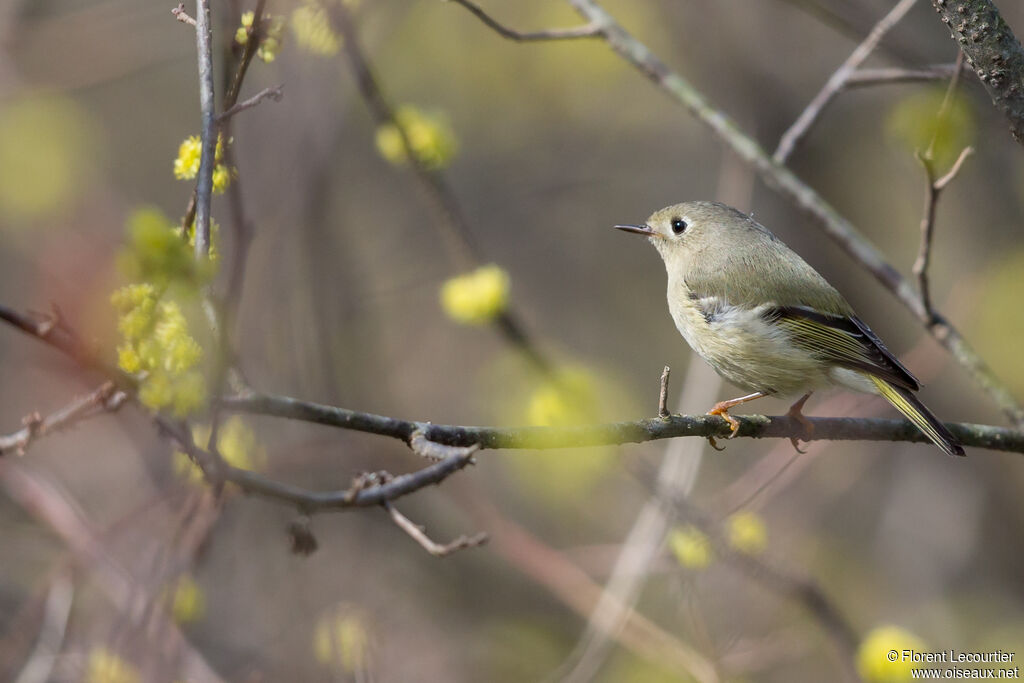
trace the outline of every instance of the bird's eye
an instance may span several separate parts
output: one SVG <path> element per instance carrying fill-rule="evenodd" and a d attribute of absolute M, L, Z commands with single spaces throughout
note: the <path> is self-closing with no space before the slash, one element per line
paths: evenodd
<path fill-rule="evenodd" d="M 678 235 L 684 232 L 688 226 L 687 222 L 680 218 L 676 217 L 671 220 L 671 228 L 674 234 Z"/>

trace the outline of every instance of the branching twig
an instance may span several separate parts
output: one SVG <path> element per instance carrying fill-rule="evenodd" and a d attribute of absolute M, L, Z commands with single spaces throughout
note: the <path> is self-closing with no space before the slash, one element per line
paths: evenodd
<path fill-rule="evenodd" d="M 602 33 L 601 27 L 593 23 L 589 23 L 578 27 L 559 29 L 551 29 L 532 32 L 520 32 L 506 27 L 491 17 L 480 7 L 469 0 L 446 0 L 454 2 L 464 7 L 488 26 L 506 38 L 518 42 L 530 42 L 553 41 L 600 37 Z"/>
<path fill-rule="evenodd" d="M 32 441 L 47 434 L 69 427 L 78 422 L 99 413 L 117 411 L 124 403 L 127 397 L 124 392 L 116 390 L 113 383 L 108 381 L 89 394 L 74 400 L 59 410 L 41 419 L 36 412 L 24 420 L 25 425 L 22 429 L 7 436 L 0 436 L 0 457 L 14 449 L 19 455 L 24 452 Z"/>
<path fill-rule="evenodd" d="M 429 553 L 436 557 L 443 557 L 463 549 L 480 546 L 486 543 L 489 538 L 487 534 L 482 532 L 471 537 L 463 535 L 446 544 L 439 544 L 428 537 L 422 528 L 411 521 L 394 507 L 390 502 L 386 501 L 383 505 L 396 525 L 406 533 Z"/>
<path fill-rule="evenodd" d="M 280 101 L 283 96 L 283 84 L 273 87 L 269 87 L 259 91 L 256 95 L 234 105 L 224 111 L 218 115 L 217 120 L 219 125 L 236 114 L 247 109 L 254 107 L 267 98 L 276 101 Z"/>
<path fill-rule="evenodd" d="M 922 305 L 930 314 L 934 313 L 932 306 L 928 274 L 937 203 L 942 191 L 957 175 L 965 159 L 973 153 L 973 147 L 966 147 L 962 151 L 950 170 L 940 178 L 935 178 L 934 162 L 925 156 L 918 155 L 918 159 L 925 170 L 927 182 L 924 207 L 920 227 L 921 236 L 918 256 L 913 267 L 913 272 L 917 278 Z"/>
<path fill-rule="evenodd" d="M 863 41 L 833 74 L 792 125 L 782 136 L 772 158 L 775 162 L 783 165 L 801 140 L 805 137 L 827 106 L 843 88 L 847 80 L 875 49 L 882 38 L 912 7 L 917 0 L 900 0 L 874 27 Z"/>
<path fill-rule="evenodd" d="M 932 0 L 933 5 L 973 69 L 992 99 L 994 105 L 1002 111 L 1009 121 L 1011 133 L 1019 143 L 1024 144 L 1024 49 L 991 0 Z"/>
<path fill-rule="evenodd" d="M 826 234 L 885 287 L 922 322 L 931 335 L 945 347 L 1008 417 L 1018 426 L 1024 426 L 1024 408 L 950 322 L 938 313 L 931 315 L 925 310 L 915 289 L 854 226 L 811 187 L 787 168 L 779 164 L 752 138 L 746 134 L 724 113 L 710 105 L 704 96 L 679 74 L 673 71 L 644 45 L 630 34 L 594 0 L 567 0 L 585 19 L 602 27 L 602 34 L 611 49 L 642 73 L 708 127 L 746 163 L 760 175 L 766 184 L 817 220 Z"/>

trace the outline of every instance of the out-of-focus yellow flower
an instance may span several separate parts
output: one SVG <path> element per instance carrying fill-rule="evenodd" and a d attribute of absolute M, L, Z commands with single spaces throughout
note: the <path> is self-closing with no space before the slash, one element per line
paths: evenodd
<path fill-rule="evenodd" d="M 762 518 L 754 512 L 748 511 L 740 511 L 726 518 L 726 531 L 729 544 L 738 551 L 750 554 L 761 554 L 767 546 L 768 539 L 766 526 Z"/>
<path fill-rule="evenodd" d="M 526 420 L 529 425 L 542 426 L 560 426 L 593 423 L 601 412 L 598 387 L 595 376 L 583 367 L 566 367 L 545 378 L 540 386 L 532 393 L 527 403 Z"/>
<path fill-rule="evenodd" d="M 141 676 L 136 667 L 126 661 L 116 654 L 104 648 L 94 648 L 89 654 L 85 675 L 82 679 L 87 683 L 141 683 Z"/>
<path fill-rule="evenodd" d="M 469 273 L 449 279 L 441 286 L 440 297 L 443 310 L 452 319 L 463 324 L 480 325 L 489 322 L 505 310 L 508 302 L 510 283 L 508 273 L 495 263 L 478 268 Z"/>
<path fill-rule="evenodd" d="M 196 178 L 200 167 L 202 147 L 200 136 L 193 135 L 185 139 L 179 146 L 178 154 L 173 163 L 173 172 L 176 179 L 183 180 L 191 180 Z M 215 152 L 215 166 L 213 172 L 213 193 L 222 194 L 227 188 L 232 177 L 232 171 L 222 161 L 225 142 L 222 136 L 218 136 Z"/>
<path fill-rule="evenodd" d="M 266 465 L 266 452 L 263 446 L 258 442 L 254 433 L 239 416 L 233 416 L 223 423 L 218 431 L 217 448 L 221 456 L 227 464 L 241 469 L 257 471 Z M 194 483 L 200 483 L 204 480 L 200 469 L 184 452 L 175 452 L 174 457 L 174 468 L 176 473 Z M 212 430 L 209 425 L 197 425 L 192 428 L 193 441 L 201 448 L 207 448 Z"/>
<path fill-rule="evenodd" d="M 970 144 L 974 136 L 974 120 L 973 111 L 967 98 L 954 94 L 944 116 L 939 115 L 946 92 L 946 86 L 919 91 L 898 101 L 887 116 L 886 130 L 891 137 L 907 146 L 912 152 L 925 153 L 934 140 L 933 159 L 937 169 L 941 172 L 951 166 L 963 148 Z"/>
<path fill-rule="evenodd" d="M 178 577 L 166 592 L 166 599 L 170 609 L 171 615 L 177 623 L 182 624 L 194 622 L 202 619 L 205 613 L 205 597 L 201 588 L 191 575 L 185 574 Z"/>
<path fill-rule="evenodd" d="M 371 639 L 368 620 L 363 612 L 352 605 L 342 604 L 326 614 L 319 620 L 316 626 L 313 639 L 313 651 L 318 662 L 333 669 L 351 673 L 367 670 Z"/>
<path fill-rule="evenodd" d="M 1005 252 L 981 270 L 979 290 L 974 298 L 976 305 L 972 306 L 971 319 L 972 339 L 990 367 L 997 368 L 1001 379 L 1018 392 L 1024 392 L 1024 363 L 1020 362 L 1019 340 L 1024 338 L 1024 316 L 1007 314 L 1018 309 L 1024 297 L 1024 248 Z"/>
<path fill-rule="evenodd" d="M 89 179 L 96 177 L 101 148 L 98 142 L 98 128 L 87 111 L 70 98 L 47 95 L 30 95 L 6 99 L 0 106 L 0 218 L 10 219 L 11 223 L 47 218 L 56 212 L 65 209 L 85 191 Z"/>
<path fill-rule="evenodd" d="M 263 34 L 260 44 L 255 55 L 266 63 L 274 62 L 280 47 L 284 23 L 283 17 L 267 14 L 262 14 Z M 253 24 L 255 14 L 252 10 L 241 14 L 241 26 L 236 29 L 235 38 L 236 43 L 243 46 L 247 44 L 250 36 L 249 32 Z"/>
<path fill-rule="evenodd" d="M 692 525 L 688 525 L 671 531 L 668 538 L 668 546 L 681 566 L 690 569 L 703 569 L 710 565 L 713 557 L 710 541 L 704 533 Z"/>
<path fill-rule="evenodd" d="M 857 667 L 860 675 L 867 683 L 900 683 L 911 680 L 911 669 L 915 667 L 909 657 L 904 659 L 904 650 L 925 651 L 928 646 L 914 634 L 900 627 L 889 625 L 874 628 L 862 641 L 857 654 Z"/>
<path fill-rule="evenodd" d="M 296 44 L 310 52 L 323 56 L 331 56 L 337 54 L 341 46 L 341 38 L 335 33 L 330 24 L 326 12 L 318 3 L 308 2 L 293 10 L 290 16 L 290 24 Z"/>
<path fill-rule="evenodd" d="M 399 128 L 404 131 L 413 156 L 428 168 L 437 169 L 447 166 L 456 153 L 458 146 L 455 134 L 443 113 L 436 111 L 427 112 L 411 105 L 403 105 L 395 112 L 395 124 L 386 124 L 379 127 L 376 136 L 377 149 L 383 158 L 397 166 L 408 162 L 408 151 Z"/>
<path fill-rule="evenodd" d="M 128 230 L 128 243 L 118 254 L 118 267 L 128 279 L 152 284 L 161 289 L 171 284 L 195 288 L 207 282 L 214 274 L 211 264 L 197 262 L 186 240 L 182 237 L 179 226 L 155 208 L 142 208 L 132 213 L 127 222 Z"/>

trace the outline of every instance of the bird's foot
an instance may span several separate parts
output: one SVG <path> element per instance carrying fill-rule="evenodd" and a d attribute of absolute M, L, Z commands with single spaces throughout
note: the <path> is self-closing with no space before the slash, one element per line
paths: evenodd
<path fill-rule="evenodd" d="M 803 441 L 808 441 L 813 434 L 814 430 L 814 424 L 802 413 L 802 409 L 812 392 L 808 392 L 790 406 L 787 412 L 788 417 L 798 422 L 803 427 L 804 437 Z M 802 450 L 799 445 L 799 436 L 791 436 L 790 440 L 795 450 L 799 453 L 804 454 L 807 450 Z"/>
<path fill-rule="evenodd" d="M 740 422 L 730 415 L 727 411 L 736 403 L 733 401 L 723 401 L 716 404 L 707 414 L 720 416 L 730 425 L 731 433 L 727 438 L 734 438 L 740 427 Z"/>

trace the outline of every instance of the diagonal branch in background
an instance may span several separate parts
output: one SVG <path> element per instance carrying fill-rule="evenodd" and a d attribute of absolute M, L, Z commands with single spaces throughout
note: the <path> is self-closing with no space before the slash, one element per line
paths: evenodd
<path fill-rule="evenodd" d="M 810 131 L 825 109 L 843 88 L 850 77 L 861 64 L 870 56 L 886 33 L 902 19 L 913 6 L 916 0 L 900 0 L 874 27 L 867 36 L 832 75 L 791 126 L 781 137 L 779 144 L 772 157 L 775 162 L 783 165 L 796 147 Z"/>
<path fill-rule="evenodd" d="M 720 417 L 707 415 L 684 415 L 605 424 L 558 427 L 503 427 L 447 425 L 407 420 L 315 403 L 280 395 L 251 394 L 222 399 L 225 409 L 242 413 L 273 416 L 305 421 L 394 438 L 407 442 L 414 432 L 422 431 L 431 442 L 453 446 L 478 446 L 482 449 L 552 449 L 642 442 L 683 436 L 728 437 L 731 426 Z M 787 416 L 734 416 L 741 423 L 736 437 L 771 438 L 790 438 L 794 436 L 809 440 L 852 440 L 927 443 L 928 439 L 910 422 L 903 420 L 840 418 L 808 418 L 814 426 L 813 434 L 807 435 L 801 423 Z M 1024 453 L 1024 432 L 1013 429 L 965 423 L 947 423 L 947 427 L 964 445 L 1000 451 Z"/>
<path fill-rule="evenodd" d="M 1001 110 L 1009 121 L 1011 134 L 1018 143 L 1024 145 L 1024 49 L 991 0 L 932 0 L 933 5 L 976 74 L 990 96 L 994 105 Z"/>
<path fill-rule="evenodd" d="M 380 82 L 361 45 L 351 12 L 342 2 L 326 5 L 333 28 L 342 35 L 342 45 L 360 92 L 376 124 L 393 126 L 398 133 L 415 176 L 427 197 L 442 216 L 442 233 L 461 268 L 468 269 L 485 262 L 460 204 L 442 172 L 427 165 L 415 152 L 405 128 L 397 119 L 394 109 L 384 94 Z M 513 309 L 507 308 L 494 320 L 498 330 L 510 344 L 521 350 L 530 362 L 543 373 L 550 375 L 554 373 L 553 364 L 540 350 Z"/>
<path fill-rule="evenodd" d="M 84 396 L 75 399 L 59 410 L 43 418 L 36 412 L 28 416 L 22 421 L 25 425 L 22 429 L 7 436 L 0 436 L 0 457 L 7 454 L 14 449 L 19 455 L 23 454 L 32 441 L 51 433 L 65 429 L 92 416 L 105 412 L 116 412 L 128 398 L 124 392 L 115 389 L 114 383 L 109 381 L 104 383 L 95 390 Z"/>
<path fill-rule="evenodd" d="M 578 27 L 559 29 L 550 29 L 532 32 L 520 32 L 506 27 L 493 19 L 480 7 L 469 0 L 448 0 L 464 7 L 481 21 L 507 39 L 517 42 L 536 42 L 569 40 L 585 38 L 597 38 L 602 36 L 601 27 L 593 23 L 589 23 Z"/>
<path fill-rule="evenodd" d="M 600 27 L 603 37 L 611 49 L 645 76 L 710 129 L 762 178 L 765 184 L 815 219 L 827 235 L 896 297 L 954 357 L 1015 425 L 1024 427 L 1024 409 L 1005 385 L 945 317 L 935 312 L 931 314 L 924 308 L 914 287 L 887 261 L 882 253 L 816 191 L 786 167 L 778 163 L 752 138 L 743 132 L 726 114 L 715 108 L 690 82 L 672 70 L 645 45 L 630 34 L 594 0 L 567 0 L 582 17 Z"/>

